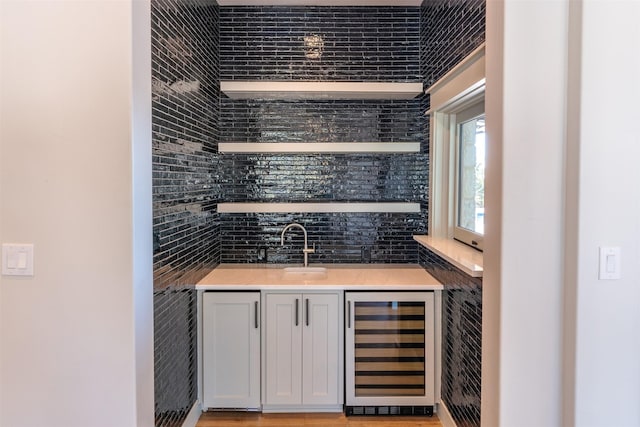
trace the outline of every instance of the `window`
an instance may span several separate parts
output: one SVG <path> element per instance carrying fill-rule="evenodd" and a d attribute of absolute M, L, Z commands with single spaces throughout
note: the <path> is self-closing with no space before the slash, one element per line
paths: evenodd
<path fill-rule="evenodd" d="M 430 154 L 430 186 L 429 235 L 435 238 L 454 239 L 480 250 L 483 248 L 484 220 L 485 119 L 484 112 L 485 67 L 484 56 L 484 46 L 481 46 L 426 91 L 430 96 L 431 109 L 428 113 L 431 119 Z"/>
<path fill-rule="evenodd" d="M 484 102 L 482 101 L 456 114 L 455 145 L 455 162 L 454 166 L 455 186 L 453 190 L 455 205 L 453 234 L 456 239 L 481 249 L 484 231 L 484 179 L 485 157 L 485 133 Z"/>

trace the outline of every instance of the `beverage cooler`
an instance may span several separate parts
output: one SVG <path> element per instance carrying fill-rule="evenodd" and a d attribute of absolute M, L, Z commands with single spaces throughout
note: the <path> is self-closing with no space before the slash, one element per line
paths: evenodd
<path fill-rule="evenodd" d="M 345 332 L 346 403 L 345 410 L 347 415 L 433 415 L 434 402 L 434 292 L 345 292 Z"/>

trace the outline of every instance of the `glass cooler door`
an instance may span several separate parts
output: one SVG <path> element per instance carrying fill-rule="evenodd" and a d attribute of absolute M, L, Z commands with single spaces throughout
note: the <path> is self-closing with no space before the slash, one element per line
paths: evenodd
<path fill-rule="evenodd" d="M 347 292 L 345 300 L 347 305 L 347 346 L 347 404 L 388 404 L 427 405 L 425 398 L 433 398 L 433 316 L 433 292 L 389 293 L 385 292 L 371 293 Z"/>

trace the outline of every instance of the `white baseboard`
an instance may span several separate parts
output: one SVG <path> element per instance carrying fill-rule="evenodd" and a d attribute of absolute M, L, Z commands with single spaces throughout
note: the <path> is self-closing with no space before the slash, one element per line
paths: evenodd
<path fill-rule="evenodd" d="M 457 427 L 457 426 L 445 404 L 441 401 L 438 405 L 437 410 L 437 415 L 443 427 Z"/>
<path fill-rule="evenodd" d="M 195 427 L 202 413 L 202 410 L 199 401 L 196 401 L 192 407 L 190 411 L 182 425 L 182 427 Z"/>

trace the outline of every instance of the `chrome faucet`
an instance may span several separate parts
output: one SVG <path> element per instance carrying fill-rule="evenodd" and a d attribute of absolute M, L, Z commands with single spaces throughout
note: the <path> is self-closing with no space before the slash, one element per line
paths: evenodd
<path fill-rule="evenodd" d="M 284 246 L 284 238 L 285 232 L 291 228 L 297 227 L 303 230 L 304 236 L 304 246 L 303 250 L 304 260 L 304 267 L 308 267 L 308 254 L 315 253 L 315 244 L 313 244 L 313 248 L 308 248 L 307 232 L 305 228 L 301 225 L 297 223 L 291 223 L 284 228 L 281 235 L 281 245 Z"/>

